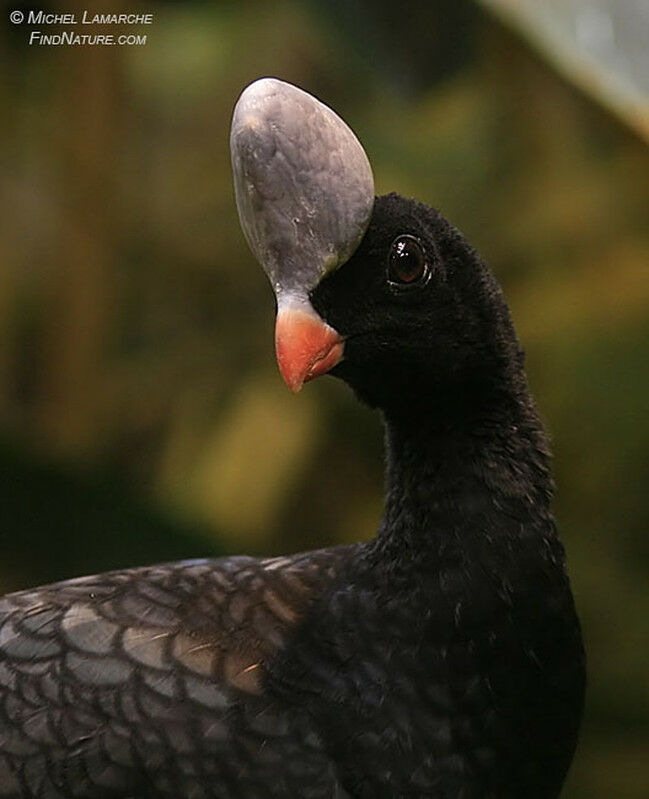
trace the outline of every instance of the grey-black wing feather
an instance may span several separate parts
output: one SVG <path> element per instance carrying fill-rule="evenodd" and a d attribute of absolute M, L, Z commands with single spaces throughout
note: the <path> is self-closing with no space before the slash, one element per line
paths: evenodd
<path fill-rule="evenodd" d="M 264 561 L 245 557 L 186 562 L 114 572 L 8 595 L 0 601 L 0 798 L 9 799 L 81 797 L 85 799 L 163 797 L 190 799 L 242 797 L 342 797 L 332 767 L 305 715 L 272 701 L 264 692 L 264 671 L 321 588 L 331 580 L 346 550 L 341 548 Z"/>

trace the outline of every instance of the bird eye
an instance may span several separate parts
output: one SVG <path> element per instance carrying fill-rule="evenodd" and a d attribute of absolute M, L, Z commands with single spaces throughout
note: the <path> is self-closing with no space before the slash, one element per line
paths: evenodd
<path fill-rule="evenodd" d="M 395 239 L 391 246 L 388 261 L 388 280 L 395 284 L 405 286 L 420 285 L 428 278 L 429 270 L 423 247 L 413 235 L 401 235 Z"/>

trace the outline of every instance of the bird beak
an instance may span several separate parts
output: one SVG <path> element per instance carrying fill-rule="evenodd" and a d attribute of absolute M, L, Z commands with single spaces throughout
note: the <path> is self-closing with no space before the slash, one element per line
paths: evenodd
<path fill-rule="evenodd" d="M 343 357 L 344 344 L 343 340 L 336 330 L 327 324 L 309 306 L 303 307 L 288 306 L 279 310 L 276 321 L 275 338 L 277 360 L 280 371 L 285 383 L 292 392 L 297 393 L 304 383 L 331 370 Z"/>

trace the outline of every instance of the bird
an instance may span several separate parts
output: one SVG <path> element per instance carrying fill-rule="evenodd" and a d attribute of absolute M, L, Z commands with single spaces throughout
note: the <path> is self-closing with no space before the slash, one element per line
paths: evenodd
<path fill-rule="evenodd" d="M 295 799 L 553 799 L 559 795 L 576 746 L 584 702 L 585 658 L 578 618 L 552 510 L 553 487 L 548 440 L 527 383 L 523 355 L 501 287 L 471 244 L 438 210 L 395 193 L 376 196 L 370 162 L 356 135 L 332 109 L 299 87 L 269 76 L 251 83 L 236 101 L 230 133 L 235 199 L 246 241 L 269 277 L 276 299 L 275 345 L 280 373 L 292 393 L 324 374 L 343 380 L 363 404 L 380 410 L 386 434 L 386 490 L 383 514 L 374 537 L 346 545 L 273 557 L 230 556 L 125 569 L 13 593 L 0 599 L 0 798 L 41 799 Z"/>

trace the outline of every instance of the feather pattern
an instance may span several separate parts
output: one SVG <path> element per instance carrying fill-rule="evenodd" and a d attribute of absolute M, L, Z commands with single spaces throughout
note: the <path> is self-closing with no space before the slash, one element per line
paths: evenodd
<path fill-rule="evenodd" d="M 266 666 L 282 647 L 309 606 L 315 591 L 332 577 L 346 550 L 335 549 L 282 558 L 258 560 L 246 557 L 187 562 L 118 571 L 8 595 L 0 604 L 0 797 L 165 797 L 184 798 L 277 796 L 342 797 L 309 718 L 274 702 L 264 689 Z M 312 775 L 305 793 L 304 774 Z"/>

